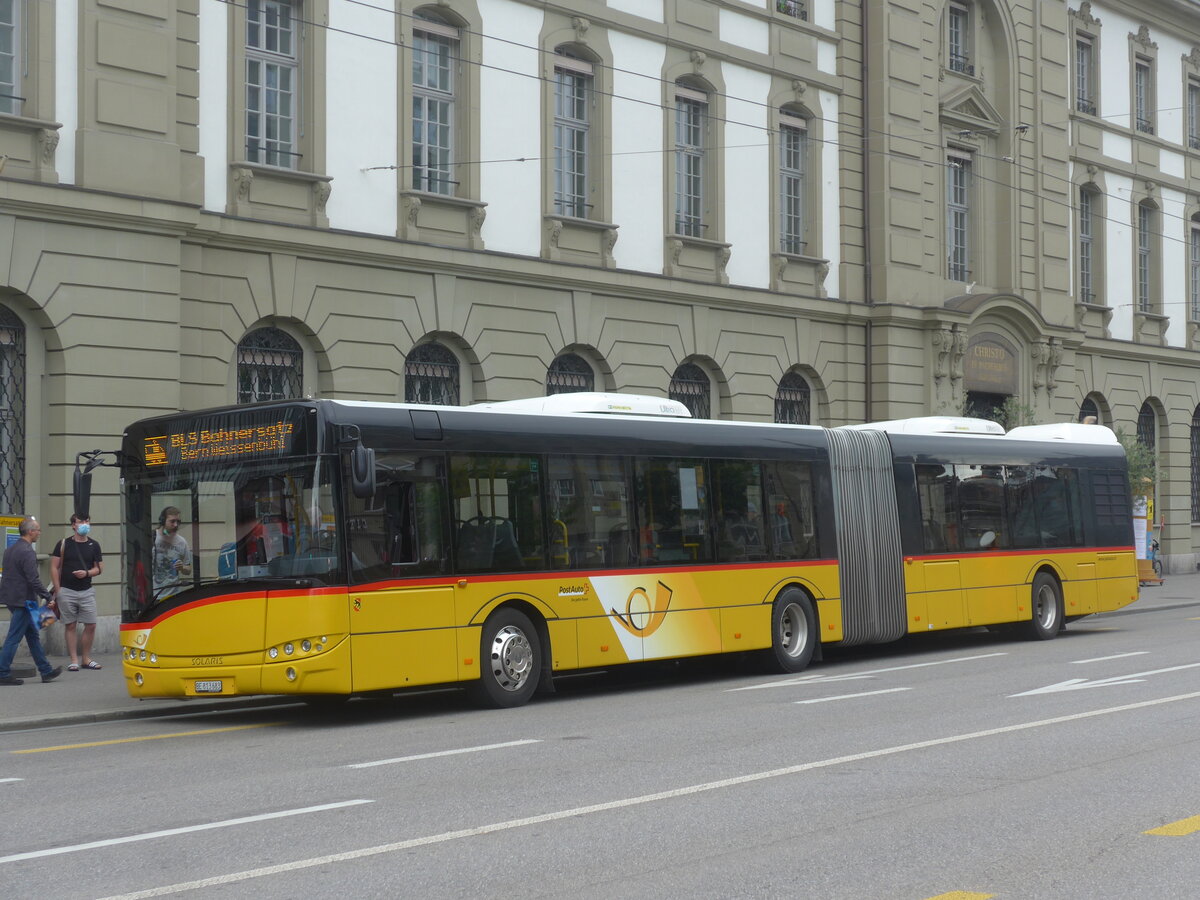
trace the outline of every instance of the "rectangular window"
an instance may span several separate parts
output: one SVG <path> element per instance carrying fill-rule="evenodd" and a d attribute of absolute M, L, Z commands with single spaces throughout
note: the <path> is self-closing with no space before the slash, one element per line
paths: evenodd
<path fill-rule="evenodd" d="M 948 10 L 948 55 L 949 67 L 952 71 L 974 76 L 974 67 L 971 61 L 970 10 L 968 6 L 958 3 L 951 3 Z"/>
<path fill-rule="evenodd" d="M 419 19 L 414 27 L 412 56 L 413 106 L 413 189 L 452 196 L 456 186 L 452 171 L 455 105 L 455 72 L 458 49 L 457 33 L 455 29 Z"/>
<path fill-rule="evenodd" d="M 1138 206 L 1137 265 L 1137 294 L 1138 310 L 1149 313 L 1151 306 L 1152 274 L 1152 240 L 1153 212 L 1151 207 L 1143 203 Z"/>
<path fill-rule="evenodd" d="M 957 281 L 968 281 L 971 275 L 970 264 L 970 217 L 971 159 L 954 153 L 947 157 L 947 236 L 948 278 Z"/>
<path fill-rule="evenodd" d="M 353 580 L 360 583 L 417 575 L 443 574 L 449 569 L 445 529 L 447 508 L 443 459 L 438 456 L 421 457 L 417 455 L 382 451 L 376 457 L 376 490 L 372 498 L 358 498 L 347 492 L 348 520 L 353 526 L 348 535 Z"/>
<path fill-rule="evenodd" d="M 1003 467 L 960 464 L 954 467 L 958 485 L 958 497 L 961 516 L 961 542 L 964 550 L 1008 549 L 1010 537 L 1005 520 L 1005 488 Z"/>
<path fill-rule="evenodd" d="M 588 170 L 589 115 L 592 99 L 592 67 L 583 60 L 564 59 L 556 63 L 554 74 L 555 104 L 554 137 L 555 171 L 555 210 L 557 214 L 589 219 L 589 206 L 587 202 Z"/>
<path fill-rule="evenodd" d="M 1079 299 L 1085 303 L 1094 303 L 1093 258 L 1094 216 L 1092 191 L 1081 188 L 1079 196 Z"/>
<path fill-rule="evenodd" d="M 16 0 L 0 0 L 0 114 L 21 115 L 24 98 L 20 96 L 22 83 L 22 63 L 19 50 L 22 45 L 20 17 L 20 3 Z"/>
<path fill-rule="evenodd" d="M 274 0 L 247 0 L 246 65 L 246 151 L 248 161 L 294 169 L 300 160 L 296 149 L 296 93 L 299 61 L 298 57 L 296 24 L 291 3 Z"/>
<path fill-rule="evenodd" d="M 707 128 L 707 98 L 702 94 L 690 91 L 685 94 L 677 94 L 675 114 L 675 233 L 686 236 L 702 237 L 705 226 L 703 222 L 704 208 L 704 184 L 705 136 Z"/>
<path fill-rule="evenodd" d="M 713 558 L 709 519 L 709 500 L 704 467 L 700 460 L 686 459 L 650 458 L 635 461 L 635 492 L 638 515 L 640 559 L 647 564 L 686 564 L 698 562 L 711 562 Z"/>
<path fill-rule="evenodd" d="M 619 458 L 580 456 L 551 456 L 547 463 L 547 475 L 550 491 L 547 513 L 551 562 L 553 568 L 627 567 L 636 564 L 637 557 L 626 462 Z"/>
<path fill-rule="evenodd" d="M 505 456 L 486 454 L 452 456 L 450 464 L 450 480 L 455 528 L 455 557 L 457 572 L 502 572 L 545 568 L 539 458 L 531 456 Z"/>
<path fill-rule="evenodd" d="M 1060 547 L 1076 546 L 1082 542 L 1082 535 L 1079 529 L 1082 518 L 1078 473 L 1072 469 L 1037 466 L 1008 466 L 1006 470 L 1005 498 L 1007 502 L 1013 539 L 1012 546 L 1019 548 Z M 1100 495 L 1097 490 L 1097 510 L 1099 514 Z"/>
<path fill-rule="evenodd" d="M 916 465 L 917 484 L 925 550 L 931 552 L 955 551 L 960 549 L 956 483 L 954 466 L 937 464 Z"/>
<path fill-rule="evenodd" d="M 1135 62 L 1135 126 L 1138 131 L 1154 135 L 1154 109 L 1155 105 L 1152 67 L 1150 61 L 1139 57 Z"/>
<path fill-rule="evenodd" d="M 1079 35 L 1076 39 L 1075 49 L 1076 53 L 1075 62 L 1075 82 L 1076 110 L 1093 116 L 1097 113 L 1094 92 L 1094 48 L 1093 41 L 1090 37 Z"/>
<path fill-rule="evenodd" d="M 1191 228 L 1190 233 L 1190 278 L 1189 291 L 1190 301 L 1189 318 L 1193 321 L 1200 322 L 1200 228 Z"/>
<path fill-rule="evenodd" d="M 1189 79 L 1187 86 L 1187 113 L 1188 145 L 1190 149 L 1200 149 L 1200 82 Z"/>
<path fill-rule="evenodd" d="M 736 460 L 717 460 L 710 463 L 713 480 L 718 562 L 741 562 L 768 559 L 768 535 L 765 530 L 762 514 L 763 503 L 761 466 L 755 462 Z"/>
<path fill-rule="evenodd" d="M 802 462 L 770 462 L 763 465 L 763 485 L 766 505 L 763 511 L 764 532 L 768 539 L 770 559 L 781 560 L 816 558 L 820 550 L 814 511 L 814 491 L 811 464 Z"/>
<path fill-rule="evenodd" d="M 789 116 L 781 116 L 779 153 L 780 157 L 780 250 L 785 253 L 801 255 L 806 251 L 805 182 L 807 155 L 807 132 L 804 120 Z"/>

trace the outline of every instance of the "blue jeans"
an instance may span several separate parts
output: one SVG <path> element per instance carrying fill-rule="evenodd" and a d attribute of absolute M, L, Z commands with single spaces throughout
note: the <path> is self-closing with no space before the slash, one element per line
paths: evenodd
<path fill-rule="evenodd" d="M 54 669 L 45 655 L 41 642 L 38 625 L 26 607 L 22 606 L 17 608 L 9 607 L 10 618 L 10 626 L 0 654 L 0 678 L 8 678 L 11 674 L 11 664 L 22 639 L 26 641 L 38 671 L 43 675 L 49 674 Z"/>

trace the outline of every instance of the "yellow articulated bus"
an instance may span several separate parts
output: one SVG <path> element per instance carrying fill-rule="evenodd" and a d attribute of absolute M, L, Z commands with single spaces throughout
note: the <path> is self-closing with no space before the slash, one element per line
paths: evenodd
<path fill-rule="evenodd" d="M 1037 639 L 1053 638 L 1070 619 L 1127 605 L 1138 591 L 1125 457 L 1112 432 L 1101 426 L 1067 424 L 1003 430 L 991 423 L 965 419 L 917 419 L 840 429 L 694 420 L 675 402 L 627 395 L 573 394 L 461 408 L 322 400 L 271 403 L 175 414 L 141 421 L 127 429 L 119 458 L 124 496 L 122 646 L 128 689 L 133 697 L 286 694 L 322 698 L 459 682 L 487 706 L 515 706 L 552 687 L 556 673 L 699 655 L 755 652 L 779 672 L 801 672 L 827 644 L 885 643 L 914 632 L 994 625 Z M 76 501 L 86 505 L 88 475 L 79 469 Z"/>

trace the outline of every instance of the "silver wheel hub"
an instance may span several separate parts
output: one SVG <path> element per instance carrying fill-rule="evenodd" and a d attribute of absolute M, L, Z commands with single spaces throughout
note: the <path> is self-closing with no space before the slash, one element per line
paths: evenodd
<path fill-rule="evenodd" d="M 1034 614 L 1041 626 L 1048 630 L 1055 624 L 1057 616 L 1057 606 L 1052 588 L 1044 584 L 1038 591 L 1035 602 Z"/>
<path fill-rule="evenodd" d="M 518 627 L 508 625 L 498 631 L 493 639 L 490 656 L 490 670 L 497 684 L 506 691 L 518 691 L 525 685 L 531 676 L 533 663 L 533 651 L 529 639 Z"/>
<path fill-rule="evenodd" d="M 788 656 L 799 656 L 807 645 L 809 639 L 808 634 L 808 621 L 800 605 L 792 603 L 787 605 L 782 613 L 780 623 L 780 642 Z"/>

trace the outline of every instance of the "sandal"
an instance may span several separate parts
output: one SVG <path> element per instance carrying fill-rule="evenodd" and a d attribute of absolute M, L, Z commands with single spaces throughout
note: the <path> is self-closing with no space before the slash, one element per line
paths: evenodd
<path fill-rule="evenodd" d="M 72 672 L 76 672 L 80 669 L 79 665 L 75 663 L 72 663 L 67 666 L 67 670 Z"/>
<path fill-rule="evenodd" d="M 97 662 L 93 660 L 94 661 L 89 661 L 82 664 L 82 668 L 92 670 L 98 670 L 102 669 L 102 665 Z"/>

